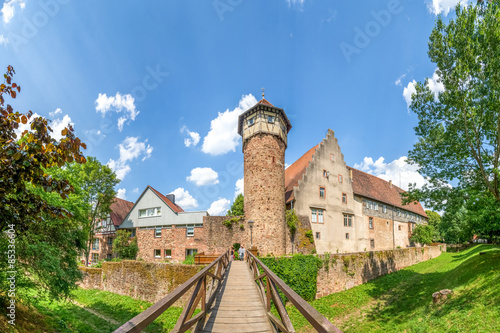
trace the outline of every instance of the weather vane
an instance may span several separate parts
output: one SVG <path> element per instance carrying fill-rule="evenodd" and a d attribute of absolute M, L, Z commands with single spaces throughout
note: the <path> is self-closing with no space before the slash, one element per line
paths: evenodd
<path fill-rule="evenodd" d="M 264 98 L 265 92 L 265 88 L 261 88 L 262 92 L 262 98 Z"/>

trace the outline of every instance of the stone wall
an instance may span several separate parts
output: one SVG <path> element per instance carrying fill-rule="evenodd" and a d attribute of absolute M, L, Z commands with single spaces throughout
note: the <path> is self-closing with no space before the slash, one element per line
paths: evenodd
<path fill-rule="evenodd" d="M 86 289 L 98 289 L 132 297 L 137 299 L 155 303 L 200 271 L 204 267 L 200 266 L 149 262 L 126 260 L 119 262 L 104 262 L 101 268 L 92 268 L 80 267 L 85 276 L 79 286 Z M 179 304 L 184 304 L 190 295 L 189 294 L 180 299 Z"/>
<path fill-rule="evenodd" d="M 378 277 L 401 269 L 414 264 L 439 256 L 442 252 L 446 252 L 446 244 L 443 244 L 434 246 L 409 248 L 383 251 L 369 252 L 364 252 L 344 254 L 327 254 L 318 256 L 323 260 L 323 267 L 318 270 L 317 283 L 317 298 L 348 289 L 366 282 Z"/>

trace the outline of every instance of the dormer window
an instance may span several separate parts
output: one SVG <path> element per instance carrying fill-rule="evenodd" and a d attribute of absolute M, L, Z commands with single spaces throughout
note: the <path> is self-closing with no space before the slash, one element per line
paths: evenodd
<path fill-rule="evenodd" d="M 267 116 L 267 119 L 268 123 L 274 124 L 275 120 L 275 117 L 273 116 Z"/>
<path fill-rule="evenodd" d="M 251 117 L 253 118 L 249 118 L 247 121 L 248 126 L 252 126 L 255 122 L 255 117 Z"/>

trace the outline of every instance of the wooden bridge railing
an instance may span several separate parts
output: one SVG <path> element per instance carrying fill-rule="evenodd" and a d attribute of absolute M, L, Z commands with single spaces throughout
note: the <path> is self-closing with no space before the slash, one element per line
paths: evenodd
<path fill-rule="evenodd" d="M 256 257 L 248 251 L 246 251 L 247 256 L 246 259 L 253 274 L 258 287 L 261 298 L 266 307 L 267 314 L 270 321 L 278 332 L 294 333 L 295 331 L 285 307 L 278 293 L 277 287 L 318 332 L 330 332 L 343 333 L 287 285 L 275 274 Z M 271 313 L 271 299 L 273 302 L 281 319 Z M 259 267 L 264 273 L 260 274 Z"/>
<path fill-rule="evenodd" d="M 178 333 L 184 332 L 196 324 L 202 324 L 208 310 L 216 297 L 218 288 L 220 285 L 229 263 L 229 250 L 183 284 L 170 293 L 165 297 L 150 307 L 115 330 L 114 333 L 135 332 L 140 332 L 177 301 L 181 297 L 185 294 L 195 285 L 194 291 L 185 307 L 174 328 L 171 332 Z M 194 316 L 193 314 L 201 300 L 201 311 Z M 207 281 L 207 277 L 211 277 L 211 282 Z M 210 284 L 207 291 L 207 282 Z"/>

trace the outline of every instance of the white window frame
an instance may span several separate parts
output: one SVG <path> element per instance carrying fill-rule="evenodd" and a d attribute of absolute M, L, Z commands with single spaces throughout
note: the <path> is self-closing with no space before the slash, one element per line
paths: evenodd
<path fill-rule="evenodd" d="M 99 250 L 99 243 L 100 243 L 98 238 L 95 238 L 93 239 L 92 250 Z"/>
<path fill-rule="evenodd" d="M 154 258 L 161 258 L 161 249 L 154 249 Z M 158 255 L 156 254 L 159 253 Z"/>
<path fill-rule="evenodd" d="M 160 217 L 158 216 L 161 216 L 161 207 L 155 207 L 151 208 L 139 209 L 139 218 Z"/>
<path fill-rule="evenodd" d="M 186 229 L 186 237 L 194 237 L 194 226 L 187 226 Z"/>
<path fill-rule="evenodd" d="M 269 115 L 267 115 L 267 122 L 273 124 L 275 123 L 275 116 Z"/>
<path fill-rule="evenodd" d="M 353 223 L 352 219 L 353 221 L 353 216 L 349 214 L 343 214 L 344 216 L 344 227 L 352 227 Z"/>
<path fill-rule="evenodd" d="M 311 209 L 311 222 L 313 223 L 317 223 L 317 209 Z"/>
<path fill-rule="evenodd" d="M 155 238 L 161 238 L 161 232 L 162 228 L 160 227 L 156 227 L 154 232 L 155 236 Z"/>
<path fill-rule="evenodd" d="M 317 216 L 318 223 L 324 223 L 324 210 L 320 209 L 317 210 L 318 218 Z"/>
<path fill-rule="evenodd" d="M 172 250 L 170 249 L 164 249 L 164 257 L 168 259 L 172 258 Z M 170 255 L 167 255 L 167 251 L 170 251 Z"/>
<path fill-rule="evenodd" d="M 247 119 L 247 125 L 249 126 L 253 126 L 255 123 L 255 116 L 252 117 Z"/>

